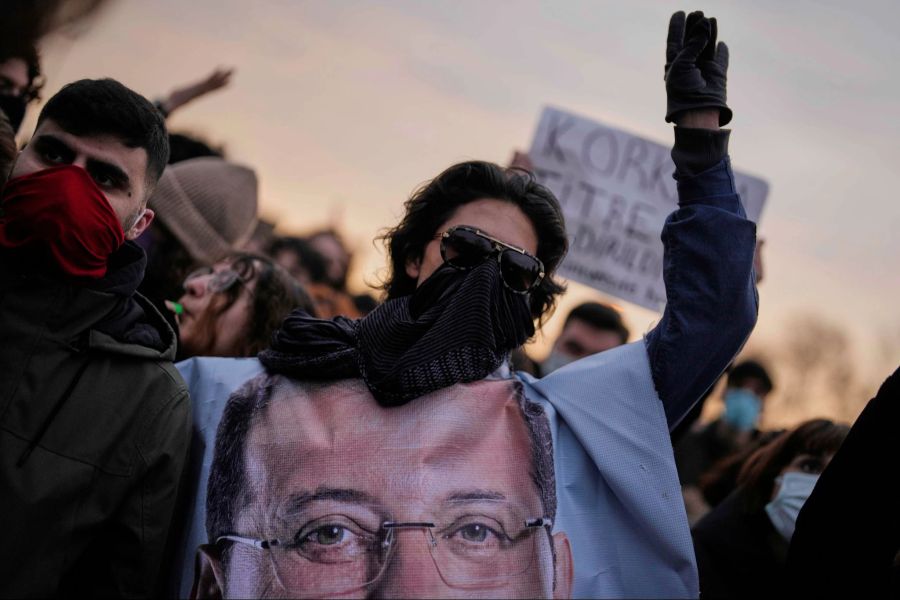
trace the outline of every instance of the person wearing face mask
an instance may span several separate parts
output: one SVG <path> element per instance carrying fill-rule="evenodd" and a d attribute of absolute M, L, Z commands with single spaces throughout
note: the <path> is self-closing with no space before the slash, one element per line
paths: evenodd
<path fill-rule="evenodd" d="M 190 440 L 190 408 L 186 385 L 174 367 L 175 335 L 157 310 L 137 292 L 147 258 L 133 240 L 147 228 L 155 213 L 145 205 L 167 161 L 168 147 L 164 122 L 149 101 L 112 79 L 75 81 L 61 89 L 43 108 L 31 141 L 18 157 L 0 199 L 0 397 L 0 529 L 6 542 L 0 544 L 0 597 L 99 596 L 153 596 Z"/>
<path fill-rule="evenodd" d="M 39 100 L 43 81 L 41 74 L 40 59 L 35 47 L 32 45 L 17 49 L 8 48 L 5 55 L 0 55 L 0 109 L 6 116 L 14 132 L 18 133 L 25 115 L 28 104 Z"/>
<path fill-rule="evenodd" d="M 720 417 L 706 425 L 688 432 L 675 446 L 674 453 L 690 522 L 695 523 L 711 508 L 710 500 L 705 497 L 699 486 L 700 479 L 714 464 L 726 457 L 745 448 L 760 436 L 760 432 L 757 428 L 765 399 L 775 386 L 766 368 L 757 361 L 747 360 L 737 364 L 728 372 L 726 388 L 723 395 L 724 411 Z"/>
<path fill-rule="evenodd" d="M 623 322 L 621 314 L 614 307 L 596 302 L 586 302 L 576 307 L 567 315 L 562 331 L 554 343 L 550 353 L 540 366 L 539 375 L 548 375 L 557 369 L 581 358 L 611 349 L 628 342 L 629 332 Z"/>
<path fill-rule="evenodd" d="M 785 590 L 787 552 L 801 508 L 814 489 L 819 476 L 839 449 L 849 430 L 848 426 L 821 419 L 806 422 L 782 434 L 749 457 L 739 473 L 737 490 L 696 524 L 692 531 L 700 578 L 701 596 L 712 598 L 754 598 L 770 596 Z"/>
<path fill-rule="evenodd" d="M 693 550 L 668 434 L 734 358 L 755 324 L 757 305 L 753 267 L 756 228 L 745 216 L 727 156 L 728 131 L 719 129 L 732 118 L 725 101 L 726 46 L 717 42 L 717 22 L 699 13 L 676 13 L 670 21 L 666 58 L 667 120 L 676 123 L 674 151 L 680 206 L 668 219 L 662 232 L 668 304 L 658 326 L 641 340 L 584 358 L 539 379 L 509 370 L 508 355 L 535 333 L 535 325 L 548 315 L 565 286 L 554 277 L 569 244 L 559 200 L 529 173 L 476 160 L 453 165 L 417 190 L 405 204 L 403 219 L 383 236 L 390 260 L 383 304 L 361 319 L 315 319 L 299 311 L 290 314 L 258 361 L 195 358 L 179 366 L 212 424 L 231 392 L 253 377 L 253 389 L 265 390 L 282 378 L 340 393 L 340 382 L 348 380 L 377 405 L 415 411 L 421 398 L 437 393 L 461 397 L 463 385 L 505 381 L 545 413 L 552 433 L 553 473 L 558 501 L 525 521 L 543 524 L 560 545 L 546 563 L 548 585 L 555 570 L 575 569 L 540 590 L 547 597 L 697 597 L 698 589 Z M 390 461 L 399 456 L 440 471 L 441 456 L 414 455 L 423 435 L 412 420 L 378 456 L 365 451 L 362 463 L 341 452 L 328 463 L 340 485 L 326 489 L 301 486 L 297 480 L 276 478 L 260 486 L 285 492 L 292 513 L 310 513 L 301 529 L 281 528 L 265 518 L 228 520 L 227 530 L 208 526 L 193 590 L 195 597 L 239 597 L 249 589 L 274 596 L 300 596 L 303 579 L 314 575 L 301 559 L 305 548 L 323 560 L 335 553 L 402 538 L 403 558 L 382 565 L 381 574 L 394 582 L 397 570 L 416 568 L 415 585 L 384 593 L 396 597 L 456 597 L 467 593 L 444 576 L 432 553 L 454 535 L 434 528 L 444 514 L 438 506 L 416 502 L 401 515 L 381 514 L 367 535 L 343 512 L 350 501 L 373 504 L 352 486 L 355 469 L 366 469 L 365 460 Z M 445 508 L 479 500 L 495 502 L 505 497 L 490 486 L 505 466 L 497 451 L 492 476 L 468 480 L 465 491 L 443 500 Z M 478 554 L 500 538 L 507 547 L 517 541 L 480 522 L 469 528 L 457 556 Z M 501 582 L 490 591 L 494 597 L 515 596 L 497 563 L 485 564 L 480 579 Z M 380 575 L 360 569 L 354 591 L 378 594 Z M 233 458 L 250 465 L 268 458 L 248 452 Z M 261 450 L 292 444 L 281 434 Z M 213 448 L 212 426 L 201 432 L 206 448 Z M 381 424 L 375 420 L 360 423 L 360 434 Z M 196 506 L 195 524 L 205 521 L 204 506 Z M 253 588 L 234 586 L 252 576 Z M 537 562 L 516 563 L 518 569 L 532 568 Z M 249 395 L 254 402 L 265 403 L 265 395 Z M 392 492 L 389 479 L 378 492 Z M 210 451 L 201 458 L 208 464 L 214 459 Z M 278 421 L 290 430 L 290 418 Z"/>

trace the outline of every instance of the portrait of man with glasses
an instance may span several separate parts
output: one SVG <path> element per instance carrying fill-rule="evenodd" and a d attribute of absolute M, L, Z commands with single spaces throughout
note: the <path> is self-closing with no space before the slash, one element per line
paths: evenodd
<path fill-rule="evenodd" d="M 193 597 L 260 597 L 570 597 L 573 558 L 565 532 L 552 533 L 556 497 L 551 431 L 542 407 L 526 399 L 519 384 L 509 380 L 490 380 L 448 387 L 397 408 L 381 407 L 359 379 L 325 383 L 300 382 L 277 375 L 260 375 L 230 397 L 218 429 L 208 487 L 206 520 L 209 543 L 199 549 Z"/>

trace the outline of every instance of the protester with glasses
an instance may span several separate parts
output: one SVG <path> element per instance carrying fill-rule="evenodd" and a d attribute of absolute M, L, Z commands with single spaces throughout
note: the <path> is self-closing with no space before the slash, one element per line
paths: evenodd
<path fill-rule="evenodd" d="M 724 99 L 728 49 L 716 40 L 717 23 L 700 13 L 677 13 L 671 18 L 666 56 L 667 121 L 676 122 L 674 158 L 680 205 L 663 226 L 664 274 L 668 303 L 658 325 L 642 340 L 577 360 L 541 379 L 509 371 L 508 355 L 531 337 L 565 287 L 553 277 L 569 245 L 562 210 L 555 196 L 528 173 L 476 160 L 452 166 L 412 194 L 400 223 L 384 235 L 389 261 L 385 302 L 362 320 L 319 320 L 299 312 L 291 313 L 259 359 L 261 366 L 192 362 L 181 371 L 206 404 L 221 406 L 223 394 L 264 369 L 266 374 L 254 383 L 259 402 L 269 402 L 266 391 L 284 378 L 324 387 L 349 379 L 379 405 L 424 412 L 424 399 L 442 393 L 449 404 L 466 394 L 472 382 L 516 382 L 525 397 L 545 410 L 551 429 L 558 508 L 524 516 L 550 519 L 554 533 L 567 533 L 575 572 L 571 587 L 521 589 L 509 579 L 493 593 L 503 596 L 650 597 L 698 597 L 698 581 L 693 549 L 668 433 L 731 362 L 755 326 L 757 303 L 753 272 L 755 225 L 745 217 L 727 154 L 728 131 L 719 129 L 732 118 Z M 418 429 L 437 417 L 420 412 L 420 419 L 399 430 L 381 452 L 354 453 L 353 447 L 366 448 L 366 437 L 381 435 L 382 420 L 359 418 L 353 444 L 325 465 L 346 490 L 380 463 L 401 465 L 412 448 L 420 463 L 453 480 L 454 460 L 420 450 Z M 228 573 L 261 568 L 273 594 L 281 593 L 275 582 L 286 574 L 274 556 L 285 534 L 265 518 L 283 513 L 256 512 L 233 522 L 232 532 L 209 522 L 209 543 L 227 542 L 233 552 Z M 422 588 L 384 589 L 367 575 L 354 594 L 384 596 L 462 596 L 468 592 L 453 586 L 452 578 L 430 579 Z M 217 444 L 215 461 L 245 461 L 255 476 L 269 462 L 286 461 L 277 445 L 262 446 L 235 456 Z M 393 511 L 369 534 L 386 543 L 384 525 L 397 522 L 441 523 L 433 504 L 413 501 L 418 510 Z M 299 483 L 294 475 L 258 481 L 240 499 L 245 508 Z M 497 445 L 492 469 L 468 482 L 470 486 L 489 490 L 513 466 Z M 427 574 L 434 555 L 422 542 L 393 568 L 403 569 L 406 561 Z M 458 417 L 465 426 L 479 431 L 501 422 L 476 412 Z M 293 428 L 305 428 L 307 415 L 278 414 L 284 437 Z M 261 588 L 226 588 L 225 595 L 249 595 Z M 304 438 L 315 448 L 334 439 L 331 435 Z M 213 477 L 209 483 L 209 510 L 220 489 Z M 313 558 L 305 557 L 290 577 L 301 577 Z M 271 557 L 266 564 L 258 555 L 263 549 Z M 228 535 L 256 541 L 235 543 Z"/>
<path fill-rule="evenodd" d="M 252 254 L 236 253 L 210 267 L 201 268 L 190 273 L 184 281 L 184 293 L 177 302 L 169 301 L 166 306 L 174 313 L 179 329 L 179 355 L 183 358 L 194 356 L 224 356 L 239 357 L 254 356 L 269 343 L 271 336 L 286 315 L 297 307 L 314 315 L 314 309 L 308 295 L 296 281 L 269 259 Z"/>

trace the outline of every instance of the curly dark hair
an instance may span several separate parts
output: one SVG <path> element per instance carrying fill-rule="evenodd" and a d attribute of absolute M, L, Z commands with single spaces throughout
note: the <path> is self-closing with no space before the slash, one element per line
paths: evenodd
<path fill-rule="evenodd" d="M 241 339 L 241 346 L 233 349 L 231 356 L 252 357 L 269 346 L 272 336 L 281 325 L 285 317 L 292 311 L 299 308 L 314 316 L 315 310 L 312 300 L 304 288 L 282 268 L 266 257 L 254 254 L 238 252 L 227 255 L 221 261 L 228 262 L 244 282 L 255 281 L 251 304 L 248 308 L 249 316 L 246 328 Z M 233 286 L 220 293 L 224 296 L 221 302 L 217 303 L 215 311 L 205 315 L 201 325 L 202 330 L 208 333 L 214 329 L 216 319 L 236 302 L 241 292 L 241 286 Z"/>
<path fill-rule="evenodd" d="M 538 240 L 537 257 L 543 262 L 547 275 L 530 296 L 531 313 L 534 318 L 542 320 L 552 311 L 558 295 L 565 291 L 565 286 L 552 277 L 568 250 L 568 242 L 562 210 L 556 198 L 550 190 L 537 182 L 532 174 L 527 171 L 515 168 L 506 169 L 496 164 L 480 161 L 471 161 L 454 165 L 418 189 L 405 204 L 405 215 L 400 223 L 380 236 L 387 250 L 389 261 L 389 272 L 382 287 L 388 299 L 412 294 L 418 282 L 406 273 L 406 263 L 421 259 L 428 244 L 442 226 L 460 206 L 480 199 L 489 198 L 510 202 L 522 210 L 534 226 Z"/>

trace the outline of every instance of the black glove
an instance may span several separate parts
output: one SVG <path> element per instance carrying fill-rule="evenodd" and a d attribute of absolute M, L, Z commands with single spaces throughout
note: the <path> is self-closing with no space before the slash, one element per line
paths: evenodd
<path fill-rule="evenodd" d="M 726 76 L 729 58 L 728 49 L 723 41 L 716 44 L 717 26 L 715 18 L 707 18 L 699 11 L 690 13 L 685 21 L 685 12 L 679 11 L 672 15 L 669 26 L 666 54 L 665 77 L 667 96 L 666 122 L 672 122 L 678 113 L 687 110 L 706 108 L 716 108 L 720 110 L 719 125 L 726 125 L 732 119 L 732 112 L 726 104 Z"/>

